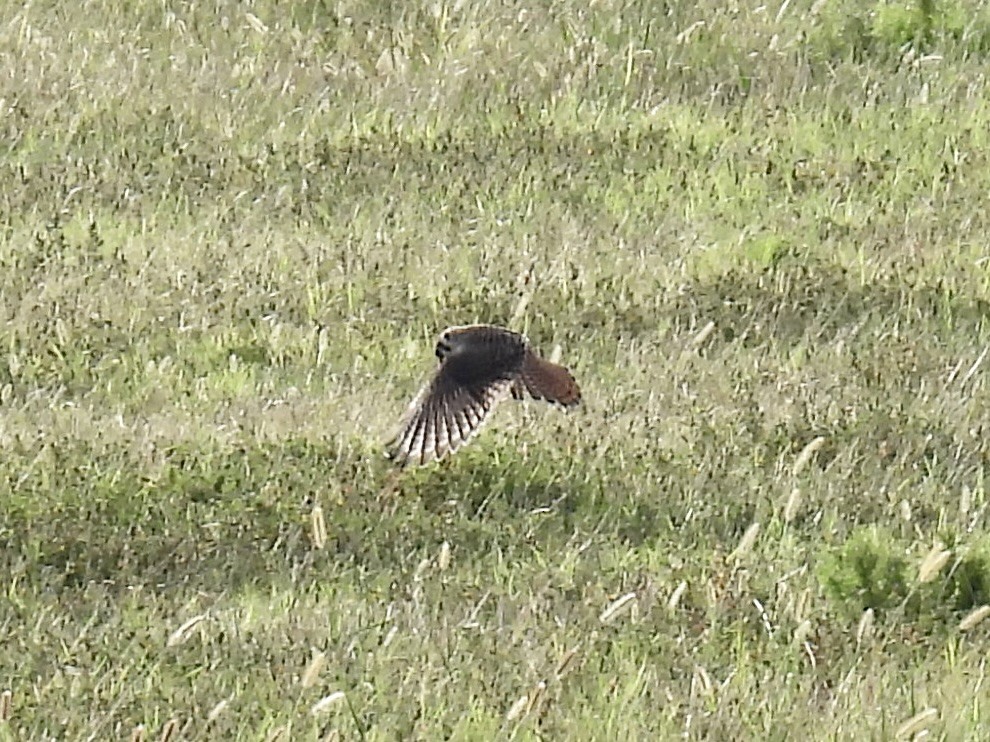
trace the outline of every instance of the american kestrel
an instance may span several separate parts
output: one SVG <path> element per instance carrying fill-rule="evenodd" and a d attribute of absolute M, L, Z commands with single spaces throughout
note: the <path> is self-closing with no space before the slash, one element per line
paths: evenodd
<path fill-rule="evenodd" d="M 390 444 L 390 457 L 401 466 L 411 463 L 425 464 L 454 452 L 471 438 L 488 419 L 498 403 L 509 396 L 520 399 L 527 393 L 535 399 L 567 406 L 577 405 L 581 399 L 580 389 L 569 371 L 564 367 L 541 358 L 532 350 L 525 336 L 498 326 L 486 325 L 451 326 L 440 334 L 434 351 L 440 363 L 433 377 L 417 394 L 407 412 L 400 431 Z"/>

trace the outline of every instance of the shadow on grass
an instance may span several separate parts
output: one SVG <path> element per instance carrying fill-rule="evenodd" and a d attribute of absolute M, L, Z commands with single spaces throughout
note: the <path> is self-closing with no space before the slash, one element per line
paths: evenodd
<path fill-rule="evenodd" d="M 1 534 L 6 542 L 0 565 L 7 573 L 41 580 L 48 589 L 78 588 L 90 583 L 193 587 L 214 591 L 267 582 L 272 576 L 314 571 L 411 569 L 453 534 L 467 556 L 509 552 L 532 535 L 537 516 L 544 513 L 541 548 L 552 549 L 583 529 L 634 545 L 681 531 L 684 513 L 694 508 L 693 530 L 706 518 L 713 519 L 708 535 L 737 536 L 753 516 L 752 483 L 773 474 L 773 467 L 819 433 L 803 416 L 784 430 L 768 432 L 759 419 L 748 425 L 741 401 L 766 382 L 753 375 L 726 404 L 741 406 L 736 431 L 704 430 L 690 462 L 668 462 L 649 446 L 642 461 L 627 450 L 623 469 L 604 458 L 585 460 L 559 449 L 530 451 L 479 441 L 448 462 L 402 474 L 391 500 L 381 494 L 390 472 L 377 450 L 335 445 L 330 441 L 279 441 L 235 452 L 181 448 L 161 453 L 155 462 L 137 459 L 126 450 L 97 450 L 82 440 L 65 440 L 53 465 L 58 472 L 29 477 L 12 493 Z M 711 343 L 739 347 L 824 343 L 868 325 L 855 358 L 865 391 L 872 395 L 853 418 L 837 417 L 827 435 L 835 451 L 820 454 L 821 472 L 853 445 L 859 460 L 844 462 L 862 475 L 862 490 L 882 492 L 888 481 L 913 481 L 938 467 L 955 466 L 944 481 L 954 482 L 988 461 L 987 447 L 962 440 L 958 421 L 897 410 L 898 399 L 911 397 L 910 378 L 938 380 L 955 359 L 952 340 L 970 349 L 984 341 L 987 303 L 937 286 L 917 288 L 895 282 L 859 285 L 843 272 L 787 258 L 759 274 L 729 273 L 678 293 L 650 326 L 696 327 L 713 320 L 719 331 Z M 889 348 L 876 346 L 875 334 L 895 325 L 911 355 L 904 367 L 892 363 Z M 328 529 L 328 544 L 320 551 L 311 545 L 310 502 L 323 506 Z M 756 471 L 752 451 L 762 446 L 763 471 Z M 24 469 L 28 471 L 37 452 L 23 451 Z M 626 324 L 628 335 L 645 331 L 647 324 Z M 624 441 L 621 432 L 609 434 L 619 446 Z"/>
<path fill-rule="evenodd" d="M 445 538 L 455 541 L 461 553 L 482 556 L 496 550 L 511 553 L 523 530 L 524 514 L 549 507 L 567 523 L 584 494 L 569 487 L 550 462 L 523 462 L 515 451 L 498 460 L 483 449 L 443 465 L 404 472 L 396 492 L 383 491 L 392 473 L 377 451 L 355 451 L 333 460 L 327 452 L 341 447 L 305 441 L 289 441 L 233 452 L 194 450 L 186 446 L 165 453 L 152 475 L 145 462 L 134 461 L 125 451 L 95 455 L 86 443 L 62 447 L 63 481 L 48 489 L 25 487 L 12 504 L 2 534 L 7 544 L 0 556 L 0 569 L 37 584 L 39 590 L 74 591 L 98 583 L 114 593 L 140 586 L 163 592 L 197 590 L 213 593 L 322 574 L 338 574 L 343 570 L 395 575 L 413 571 L 421 559 L 435 556 Z M 317 503 L 323 511 L 327 534 L 324 549 L 313 547 L 312 509 Z"/>
<path fill-rule="evenodd" d="M 784 348 L 801 343 L 827 343 L 870 324 L 915 329 L 922 334 L 960 333 L 984 330 L 990 313 L 990 301 L 957 293 L 948 282 L 923 283 L 907 275 L 864 284 L 847 269 L 786 253 L 762 270 L 736 269 L 671 290 L 658 286 L 657 293 L 666 294 L 660 312 L 633 306 L 617 311 L 606 303 L 585 306 L 574 320 L 593 332 L 596 327 L 614 323 L 620 338 L 634 338 L 670 326 L 675 334 L 691 332 L 712 321 L 716 329 L 712 342 L 749 348 L 771 343 Z"/>

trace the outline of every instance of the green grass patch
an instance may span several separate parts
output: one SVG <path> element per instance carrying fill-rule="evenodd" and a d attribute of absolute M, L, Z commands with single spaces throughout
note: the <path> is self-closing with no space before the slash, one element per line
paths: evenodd
<path fill-rule="evenodd" d="M 947 739 L 986 738 L 982 607 L 988 603 L 986 383 L 989 314 L 987 14 L 959 3 L 556 3 L 522 8 L 477 2 L 163 5 L 96 2 L 78 6 L 48 2 L 0 8 L 0 546 L 0 694 L 0 739 L 159 737 L 246 739 L 778 738 L 867 739 L 927 733 Z M 574 412 L 507 402 L 484 433 L 450 461 L 394 475 L 382 447 L 433 363 L 433 337 L 446 326 L 477 321 L 511 324 L 575 371 L 585 402 Z"/>

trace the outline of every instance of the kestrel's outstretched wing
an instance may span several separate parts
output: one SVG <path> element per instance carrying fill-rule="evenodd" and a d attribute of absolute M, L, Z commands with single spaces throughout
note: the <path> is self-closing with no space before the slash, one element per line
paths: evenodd
<path fill-rule="evenodd" d="M 480 385 L 466 386 L 459 383 L 442 366 L 434 378 L 422 389 L 413 402 L 400 432 L 393 443 L 392 458 L 401 465 L 410 463 L 425 464 L 455 451 L 479 431 L 497 405 L 510 394 L 512 381 L 499 379 Z"/>
<path fill-rule="evenodd" d="M 391 457 L 401 466 L 410 463 L 425 464 L 458 450 L 486 423 L 497 404 L 510 395 L 520 398 L 527 392 L 534 398 L 571 406 L 580 401 L 580 391 L 568 369 L 538 357 L 529 347 L 524 336 L 503 328 L 486 324 L 447 328 L 439 337 L 435 352 L 441 362 L 434 376 L 419 392 L 410 407 L 400 430 L 390 446 Z"/>
<path fill-rule="evenodd" d="M 437 341 L 436 354 L 441 362 L 432 380 L 424 386 L 412 403 L 402 427 L 392 446 L 392 456 L 399 464 L 413 463 L 424 464 L 457 450 L 481 428 L 497 405 L 510 394 L 513 382 L 518 377 L 525 351 L 525 339 L 516 333 L 490 326 L 452 327 L 442 333 Z"/>

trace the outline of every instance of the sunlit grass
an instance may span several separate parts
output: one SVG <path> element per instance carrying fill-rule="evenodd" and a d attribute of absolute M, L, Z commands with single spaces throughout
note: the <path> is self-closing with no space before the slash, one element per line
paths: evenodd
<path fill-rule="evenodd" d="M 955 3 L 559 3 L 527 8 L 478 3 L 107 4 L 6 6 L 0 12 L 0 563 L 0 738 L 191 738 L 687 738 L 987 736 L 981 689 L 990 576 L 986 541 L 988 234 L 987 13 Z M 433 363 L 432 340 L 444 326 L 475 321 L 511 324 L 575 371 L 586 401 L 576 412 L 507 403 L 473 444 L 442 464 L 393 475 L 381 447 Z"/>

